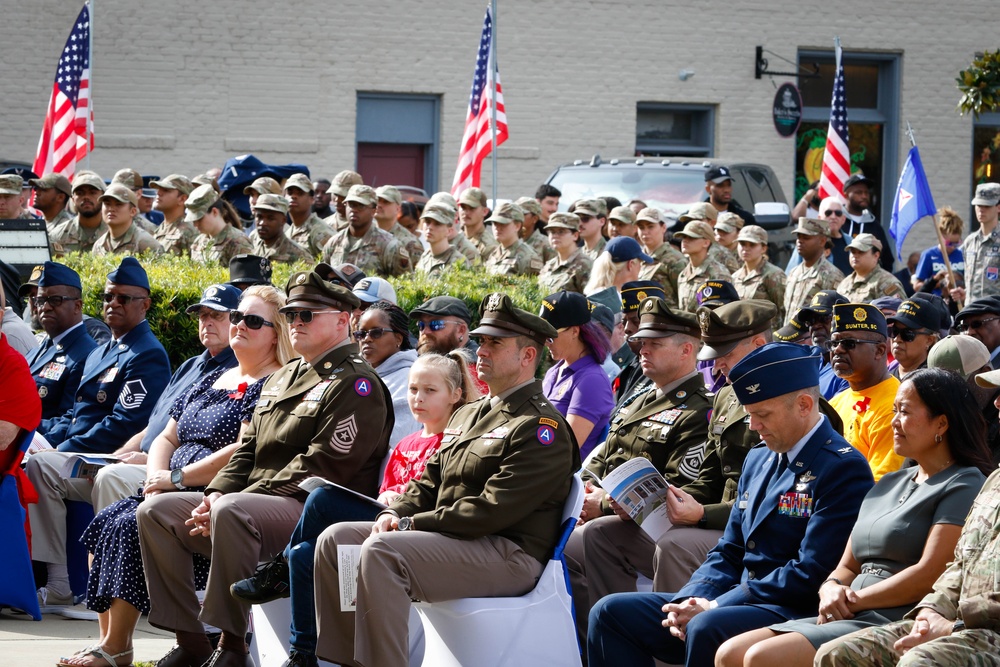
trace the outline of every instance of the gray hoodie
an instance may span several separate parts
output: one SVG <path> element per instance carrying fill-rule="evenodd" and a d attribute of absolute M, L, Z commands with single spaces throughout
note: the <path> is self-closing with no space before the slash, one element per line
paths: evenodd
<path fill-rule="evenodd" d="M 407 398 L 408 388 L 408 376 L 410 368 L 417 358 L 417 352 L 413 350 L 402 350 L 385 359 L 375 370 L 389 390 L 392 398 L 392 406 L 395 417 L 395 423 L 390 436 L 389 445 L 390 450 L 394 448 L 403 437 L 422 429 L 422 425 L 415 420 L 409 409 Z"/>

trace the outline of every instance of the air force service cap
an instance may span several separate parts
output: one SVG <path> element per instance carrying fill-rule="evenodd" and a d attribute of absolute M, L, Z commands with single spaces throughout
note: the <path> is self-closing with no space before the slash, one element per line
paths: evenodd
<path fill-rule="evenodd" d="M 732 367 L 729 374 L 729 379 L 740 403 L 744 406 L 757 403 L 793 392 L 818 386 L 822 357 L 818 348 L 781 342 L 767 344 L 753 351 Z"/>
<path fill-rule="evenodd" d="M 134 257 L 126 256 L 122 260 L 119 266 L 107 275 L 108 281 L 120 285 L 129 285 L 139 287 L 149 291 L 150 286 L 146 272 L 140 264 Z"/>

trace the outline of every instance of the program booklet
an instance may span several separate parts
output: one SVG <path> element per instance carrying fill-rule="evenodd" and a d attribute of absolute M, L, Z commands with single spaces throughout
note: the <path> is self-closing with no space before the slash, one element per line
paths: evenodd
<path fill-rule="evenodd" d="M 122 463 L 115 454 L 91 454 L 77 453 L 68 457 L 63 468 L 63 476 L 68 479 L 74 478 L 89 479 L 92 483 L 99 470 L 108 465 Z"/>
<path fill-rule="evenodd" d="M 673 526 L 667 515 L 666 500 L 669 485 L 648 459 L 637 457 L 626 462 L 599 481 L 602 487 L 655 542 Z"/>

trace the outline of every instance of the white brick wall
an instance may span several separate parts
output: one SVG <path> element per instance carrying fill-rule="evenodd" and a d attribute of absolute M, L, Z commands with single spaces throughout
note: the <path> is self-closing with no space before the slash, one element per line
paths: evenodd
<path fill-rule="evenodd" d="M 773 165 L 790 197 L 795 143 L 776 134 L 769 114 L 775 88 L 769 79 L 754 80 L 754 47 L 759 44 L 794 61 L 798 48 L 831 48 L 833 35 L 840 35 L 847 50 L 902 53 L 900 118 L 913 124 L 938 206 L 948 204 L 965 213 L 970 198 L 971 120 L 957 116 L 955 76 L 979 50 L 996 48 L 995 0 L 966 0 L 948 5 L 930 0 L 912 0 L 906 3 L 809 0 L 736 1 L 701 4 L 671 0 L 499 0 L 499 59 L 512 136 L 499 155 L 500 196 L 529 195 L 558 163 L 599 153 L 606 157 L 629 155 L 634 148 L 635 104 L 640 100 L 718 104 L 716 143 L 718 157 L 750 158 Z M 126 164 L 148 173 L 199 173 L 235 154 L 252 152 L 265 161 L 307 163 L 316 174 L 329 174 L 354 165 L 355 97 L 357 91 L 416 92 L 443 95 L 440 185 L 450 184 L 461 136 L 474 55 L 486 2 L 387 0 L 279 3 L 242 0 L 140 2 L 96 0 L 95 87 L 98 148 L 90 165 L 105 176 Z M 33 160 L 58 53 L 81 4 L 72 0 L 34 0 L 14 4 L 0 25 L 0 53 L 6 69 L 0 83 L 5 118 L 0 128 L 0 158 Z M 926 246 L 932 235 L 929 228 L 913 236 L 906 249 Z M 888 175 L 883 197 L 891 197 L 896 175 Z M 693 68 L 697 75 L 682 83 L 676 73 Z M 899 165 L 909 145 L 901 136 Z M 772 56 L 772 67 L 787 69 Z"/>

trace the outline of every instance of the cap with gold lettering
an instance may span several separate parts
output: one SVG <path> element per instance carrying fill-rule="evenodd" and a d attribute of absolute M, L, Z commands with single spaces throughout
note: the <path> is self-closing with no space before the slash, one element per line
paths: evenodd
<path fill-rule="evenodd" d="M 833 309 L 833 325 L 830 333 L 842 333 L 862 331 L 869 331 L 881 334 L 883 336 L 887 336 L 887 323 L 884 314 L 876 307 L 870 304 L 847 303 L 835 305 Z"/>
<path fill-rule="evenodd" d="M 682 333 L 699 339 L 701 333 L 700 327 L 694 314 L 683 311 L 673 311 L 664 298 L 647 298 L 640 306 L 640 321 L 637 333 L 631 338 L 660 338 Z"/>
<path fill-rule="evenodd" d="M 479 310 L 481 316 L 479 326 L 469 333 L 473 335 L 484 335 L 502 338 L 513 337 L 521 335 L 526 336 L 541 344 L 545 344 L 547 340 L 556 338 L 558 334 L 557 330 L 541 317 L 515 307 L 509 296 L 498 292 L 487 295 L 481 303 Z"/>
<path fill-rule="evenodd" d="M 770 329 L 773 318 L 777 315 L 777 307 L 767 300 L 745 300 L 726 304 L 714 309 L 703 306 L 696 311 L 704 346 L 697 356 L 699 360 L 710 360 L 729 354 L 742 340 Z"/>
<path fill-rule="evenodd" d="M 660 283 L 653 281 L 633 281 L 625 283 L 622 287 L 621 294 L 622 308 L 624 312 L 629 312 L 638 311 L 642 303 L 649 298 L 657 298 L 661 299 L 665 298 L 665 294 Z"/>

